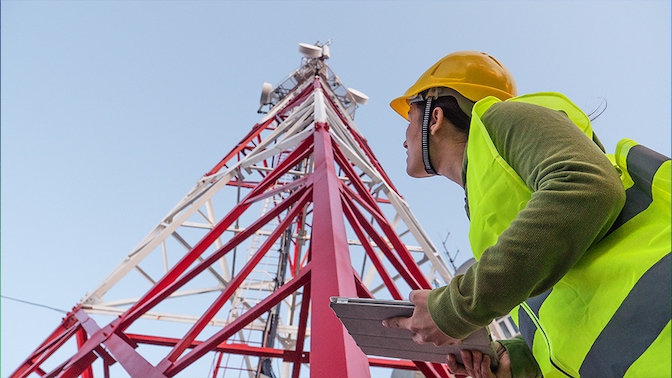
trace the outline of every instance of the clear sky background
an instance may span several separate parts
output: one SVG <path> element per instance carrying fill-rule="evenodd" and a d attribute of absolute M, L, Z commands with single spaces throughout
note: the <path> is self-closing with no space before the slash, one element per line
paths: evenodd
<path fill-rule="evenodd" d="M 381 163 L 436 245 L 450 232 L 446 245 L 453 254 L 459 249 L 458 263 L 470 257 L 462 190 L 444 178 L 412 179 L 405 175 L 404 121 L 389 108 L 389 101 L 404 92 L 431 64 L 452 51 L 469 49 L 489 52 L 508 67 L 517 79 L 519 93 L 558 91 L 566 94 L 588 113 L 606 101 L 609 107 L 593 126 L 610 153 L 620 138 L 629 137 L 670 156 L 670 0 L 597 1 L 213 1 L 1 1 L 1 235 L 1 377 L 7 377 L 59 323 L 64 313 L 12 300 L 7 297 L 69 311 L 85 293 L 94 289 L 205 173 L 213 167 L 261 118 L 256 112 L 263 82 L 277 84 L 301 64 L 297 44 L 332 41 L 330 66 L 348 87 L 356 88 L 371 97 L 368 104 L 358 109 L 355 121 Z"/>

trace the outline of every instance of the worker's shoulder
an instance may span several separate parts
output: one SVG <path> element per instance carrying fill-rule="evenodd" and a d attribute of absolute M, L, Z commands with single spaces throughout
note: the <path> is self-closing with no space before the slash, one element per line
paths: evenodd
<path fill-rule="evenodd" d="M 524 102 L 514 101 L 505 101 L 493 104 L 490 108 L 485 111 L 481 118 L 487 128 L 521 128 L 534 127 L 535 129 L 544 128 L 555 128 L 562 124 L 567 125 L 572 125 L 571 121 L 564 112 L 552 109 L 539 105 Z"/>
<path fill-rule="evenodd" d="M 502 117 L 506 118 L 513 117 L 523 117 L 523 118 L 539 116 L 549 116 L 557 114 L 558 112 L 549 108 L 540 105 L 518 101 L 505 101 L 501 102 L 497 102 L 487 109 L 483 115 L 483 118 L 495 118 Z"/>

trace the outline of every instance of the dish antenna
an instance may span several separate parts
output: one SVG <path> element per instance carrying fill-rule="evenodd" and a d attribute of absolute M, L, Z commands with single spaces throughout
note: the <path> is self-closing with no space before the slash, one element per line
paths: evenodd
<path fill-rule="evenodd" d="M 308 58 L 318 58 L 322 56 L 323 54 L 323 48 L 318 46 L 304 43 L 299 43 L 299 52 Z"/>
<path fill-rule="evenodd" d="M 369 97 L 363 93 L 355 89 L 351 88 L 347 88 L 347 92 L 352 96 L 357 104 L 361 105 L 365 105 L 368 101 Z"/>
<path fill-rule="evenodd" d="M 274 103 L 273 102 L 273 85 L 269 83 L 264 83 L 261 88 L 261 98 L 259 98 L 259 108 L 256 113 L 262 113 L 261 107 L 262 108 L 266 105 Z"/>

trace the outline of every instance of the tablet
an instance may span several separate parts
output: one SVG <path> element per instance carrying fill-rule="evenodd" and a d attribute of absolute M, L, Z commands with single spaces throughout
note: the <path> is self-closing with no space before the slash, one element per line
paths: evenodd
<path fill-rule="evenodd" d="M 480 329 L 471 334 L 458 345 L 446 345 L 438 347 L 431 343 L 421 344 L 416 343 L 412 340 L 413 334 L 409 330 L 383 327 L 382 320 L 393 317 L 411 317 L 414 307 L 413 303 L 407 301 L 385 300 L 362 298 L 331 297 L 330 306 L 363 352 L 368 355 L 396 358 L 415 361 L 423 361 L 441 363 L 446 363 L 447 355 L 454 354 L 458 362 L 461 363 L 460 349 L 478 350 L 490 356 L 492 368 L 496 368 L 498 364 L 497 356 L 494 350 L 489 332 L 487 328 Z"/>

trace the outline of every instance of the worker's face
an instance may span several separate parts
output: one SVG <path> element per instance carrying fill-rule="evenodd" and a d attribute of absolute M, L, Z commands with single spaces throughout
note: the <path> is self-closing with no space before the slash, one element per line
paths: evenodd
<path fill-rule="evenodd" d="M 412 177 L 425 177 L 429 176 L 425 171 L 422 159 L 422 111 L 418 105 L 414 104 L 410 107 L 408 116 L 409 118 L 409 123 L 406 132 L 406 138 L 403 144 L 407 151 L 407 158 L 406 160 L 407 166 L 406 170 L 408 175 Z"/>

